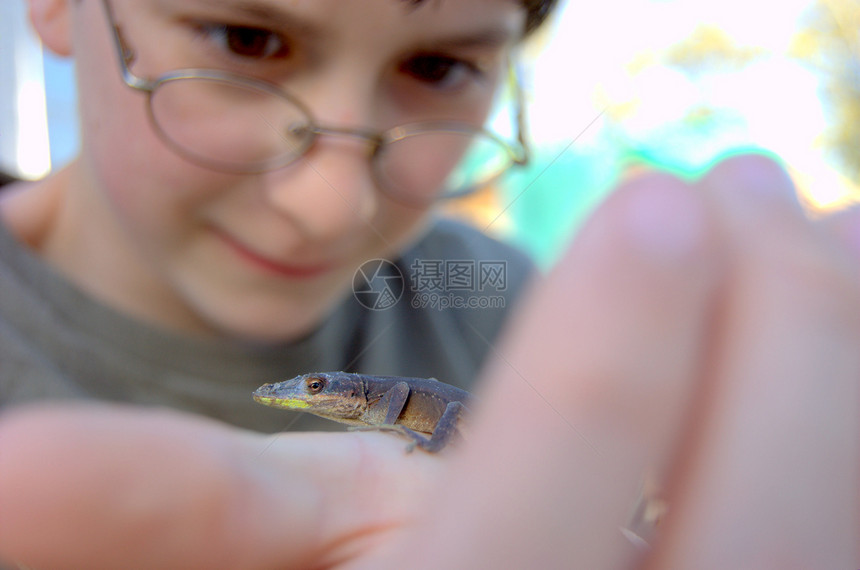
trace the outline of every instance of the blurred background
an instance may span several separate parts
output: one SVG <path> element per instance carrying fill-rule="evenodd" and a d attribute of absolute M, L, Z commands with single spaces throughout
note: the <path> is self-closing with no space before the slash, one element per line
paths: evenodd
<path fill-rule="evenodd" d="M 603 3 L 567 0 L 546 27 L 525 46 L 520 58 L 527 94 L 529 128 L 536 158 L 529 167 L 513 173 L 496 187 L 446 207 L 454 215 L 463 217 L 485 230 L 523 246 L 545 267 L 551 264 L 583 218 L 619 180 L 645 168 L 665 168 L 685 177 L 695 177 L 717 158 L 737 151 L 756 150 L 779 156 L 788 167 L 810 209 L 823 212 L 860 199 L 860 0 L 783 0 L 779 3 L 751 0 L 621 0 Z M 24 0 L 4 0 L 0 7 L 0 169 L 23 178 L 39 178 L 74 157 L 78 145 L 72 63 L 43 52 L 28 25 Z M 501 110 L 494 122 L 503 122 L 510 113 Z"/>

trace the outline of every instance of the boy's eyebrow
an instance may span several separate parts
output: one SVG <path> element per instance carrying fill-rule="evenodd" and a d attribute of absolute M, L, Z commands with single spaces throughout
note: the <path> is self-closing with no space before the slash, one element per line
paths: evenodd
<path fill-rule="evenodd" d="M 213 8 L 243 15 L 268 26 L 310 40 L 319 39 L 325 34 L 319 25 L 292 12 L 282 9 L 270 2 L 254 0 L 196 0 Z M 521 34 L 520 28 L 497 25 L 482 29 L 454 34 L 449 37 L 444 37 L 428 39 L 428 44 L 437 49 L 474 48 L 496 48 L 515 41 Z"/>
<path fill-rule="evenodd" d="M 495 48 L 503 46 L 512 42 L 519 37 L 519 31 L 501 26 L 472 31 L 448 37 L 433 38 L 429 42 L 432 46 L 440 48 Z"/>
<path fill-rule="evenodd" d="M 283 10 L 268 2 L 261 2 L 253 0 L 198 0 L 214 8 L 236 14 L 240 14 L 253 20 L 277 29 L 287 31 L 295 35 L 311 39 L 322 37 L 322 30 L 314 23 L 286 10 Z"/>

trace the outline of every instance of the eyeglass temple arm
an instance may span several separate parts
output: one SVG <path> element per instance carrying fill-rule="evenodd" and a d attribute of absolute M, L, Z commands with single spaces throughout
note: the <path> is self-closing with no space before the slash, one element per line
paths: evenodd
<path fill-rule="evenodd" d="M 130 70 L 130 66 L 134 61 L 135 57 L 135 53 L 128 45 L 123 36 L 121 28 L 117 22 L 115 16 L 111 3 L 107 0 L 102 0 L 103 5 L 110 29 L 111 29 L 113 42 L 119 61 L 121 74 L 125 83 L 130 87 L 147 91 L 151 90 L 150 82 L 133 74 Z"/>
<path fill-rule="evenodd" d="M 521 80 L 520 74 L 512 57 L 509 56 L 508 75 L 508 79 L 514 92 L 515 102 L 515 118 L 517 130 L 517 140 L 522 150 L 522 155 L 515 158 L 516 164 L 523 166 L 527 165 L 530 161 L 531 157 L 531 150 L 528 141 L 524 89 Z"/>

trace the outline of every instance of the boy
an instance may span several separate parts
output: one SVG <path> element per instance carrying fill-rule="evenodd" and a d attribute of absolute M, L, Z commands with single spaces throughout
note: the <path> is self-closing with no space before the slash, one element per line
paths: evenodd
<path fill-rule="evenodd" d="M 34 24 L 49 48 L 77 59 L 83 150 L 69 166 L 45 180 L 4 190 L 0 239 L 3 281 L 0 398 L 3 405 L 41 399 L 94 398 L 173 406 L 264 431 L 282 430 L 289 419 L 253 403 L 248 395 L 261 384 L 316 370 L 344 370 L 437 378 L 468 389 L 532 268 L 523 255 L 459 224 L 434 219 L 433 206 L 447 193 L 470 190 L 478 180 L 444 181 L 468 141 L 492 149 L 486 160 L 498 175 L 527 152 L 522 140 L 507 145 L 481 129 L 496 92 L 507 79 L 513 47 L 545 18 L 554 2 L 409 3 L 393 0 L 368 5 L 255 3 L 122 1 L 32 2 Z M 353 280 L 381 267 L 392 274 L 402 298 L 383 308 L 349 295 Z M 437 296 L 453 294 L 466 303 L 484 295 L 497 295 L 491 308 L 437 308 L 425 302 L 418 280 L 434 270 Z M 467 271 L 464 292 L 443 289 L 453 260 Z M 397 20 L 398 33 L 379 36 L 377 26 Z M 481 282 L 484 267 L 495 268 L 493 281 Z"/>
<path fill-rule="evenodd" d="M 860 472 L 857 396 L 860 332 L 857 212 L 818 225 L 804 218 L 787 175 L 770 160 L 740 157 L 721 163 L 694 185 L 657 173 L 627 182 L 601 207 L 548 280 L 535 290 L 486 372 L 487 384 L 468 439 L 451 456 L 403 453 L 403 442 L 382 434 L 283 434 L 272 440 L 184 414 L 108 405 L 22 407 L 0 416 L 0 556 L 30 567 L 254 568 L 363 567 L 565 568 L 664 567 L 857 567 L 857 482 Z M 240 169 L 280 160 L 239 130 L 201 151 L 195 133 L 161 119 L 206 113 L 214 104 L 203 86 L 192 100 L 162 92 L 191 76 L 223 87 L 225 76 L 184 73 L 160 84 L 126 78 L 152 95 L 152 132 L 144 98 L 108 75 L 109 34 L 97 30 L 100 2 L 32 1 L 35 22 L 49 45 L 61 52 L 74 48 L 81 70 L 86 140 L 81 162 L 38 187 L 10 196 L 3 214 L 14 235 L 39 250 L 71 280 L 131 315 L 161 324 L 162 347 L 172 340 L 163 328 L 244 338 L 242 353 L 200 341 L 207 356 L 242 360 L 271 339 L 306 335 L 336 296 L 339 254 L 377 252 L 406 242 L 424 221 L 427 208 L 413 193 L 407 207 L 380 191 L 398 170 L 368 175 L 364 144 L 375 139 L 364 128 L 387 129 L 420 109 L 428 120 L 480 121 L 509 44 L 529 19 L 518 3 L 501 0 L 443 1 L 408 8 L 389 0 L 335 2 L 114 0 L 120 46 L 137 78 L 166 74 L 180 54 L 192 68 L 216 56 L 227 67 L 286 82 L 312 102 L 317 122 L 308 124 L 302 111 L 273 131 L 300 150 L 311 135 L 319 137 L 292 166 L 253 176 Z M 630 535 L 629 509 L 645 471 L 667 485 L 654 499 L 671 505 L 658 537 Z M 268 88 L 242 81 L 231 97 L 260 104 L 242 120 L 273 125 Z M 175 400 L 209 399 L 212 386 L 181 391 Z M 156 341 L 150 333 L 119 339 L 128 347 Z M 419 184 L 434 173 L 409 171 L 397 178 Z M 231 170 L 230 174 L 188 166 L 187 158 Z M 444 29 L 431 49 L 406 49 Z M 153 53 L 145 55 L 142 39 L 158 31 Z M 211 135 L 226 125 L 197 124 Z M 50 225 L 70 218 L 92 224 Z"/>

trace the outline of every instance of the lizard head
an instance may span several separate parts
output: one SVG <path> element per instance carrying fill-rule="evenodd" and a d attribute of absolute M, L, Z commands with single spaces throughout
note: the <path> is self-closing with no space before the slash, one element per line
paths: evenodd
<path fill-rule="evenodd" d="M 360 379 L 351 374 L 339 372 L 332 373 L 311 373 L 302 375 L 286 381 L 263 385 L 253 393 L 254 400 L 265 405 L 278 408 L 305 411 L 323 417 L 339 421 L 349 420 L 359 416 L 367 404 L 364 390 Z"/>

